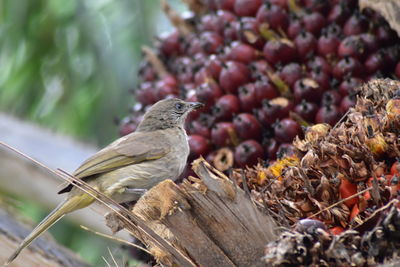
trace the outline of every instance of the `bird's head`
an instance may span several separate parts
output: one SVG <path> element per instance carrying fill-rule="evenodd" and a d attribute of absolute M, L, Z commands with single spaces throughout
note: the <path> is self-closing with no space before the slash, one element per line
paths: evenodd
<path fill-rule="evenodd" d="M 196 102 L 186 102 L 182 100 L 175 98 L 170 98 L 168 99 L 161 100 L 156 103 L 146 112 L 142 121 L 139 125 L 137 131 L 151 131 L 160 129 L 164 129 L 174 127 L 183 127 L 186 118 L 189 113 L 194 110 L 204 106 L 202 103 Z"/>

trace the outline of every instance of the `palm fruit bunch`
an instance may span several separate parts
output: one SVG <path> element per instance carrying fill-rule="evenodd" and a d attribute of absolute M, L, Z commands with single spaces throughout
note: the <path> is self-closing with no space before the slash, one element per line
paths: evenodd
<path fill-rule="evenodd" d="M 292 141 L 297 135 L 303 136 L 302 126 L 308 126 L 317 123 L 326 123 L 332 126 L 355 104 L 356 93 L 353 89 L 374 78 L 381 77 L 400 77 L 399 50 L 399 38 L 382 16 L 370 9 L 359 10 L 358 0 L 185 0 L 191 12 L 184 16 L 176 13 L 165 0 L 160 4 L 175 27 L 174 31 L 158 38 L 154 49 L 143 48 L 145 57 L 138 72 L 141 82 L 133 94 L 138 103 L 132 109 L 130 115 L 120 122 L 120 134 L 125 135 L 135 130 L 146 109 L 161 98 L 177 97 L 190 101 L 199 101 L 205 104 L 204 108 L 190 115 L 186 125 L 191 151 L 190 160 L 201 155 L 223 171 L 231 167 L 253 166 L 260 159 L 271 161 L 293 150 Z"/>
<path fill-rule="evenodd" d="M 375 79 L 356 89 L 358 93 L 355 107 L 351 108 L 343 119 L 333 127 L 327 124 L 316 124 L 307 128 L 302 138 L 296 137 L 293 143 L 295 150 L 290 154 L 267 166 L 259 164 L 251 168 L 234 170 L 232 178 L 250 190 L 252 198 L 281 224 L 289 230 L 283 232 L 277 240 L 267 245 L 265 260 L 272 266 L 372 266 L 396 257 L 400 246 L 400 138 L 400 82 L 388 79 Z M 246 178 L 246 186 L 243 185 L 243 173 Z"/>

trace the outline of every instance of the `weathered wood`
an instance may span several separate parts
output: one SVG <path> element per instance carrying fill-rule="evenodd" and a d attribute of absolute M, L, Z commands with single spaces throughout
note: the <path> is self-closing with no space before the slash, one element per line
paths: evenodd
<path fill-rule="evenodd" d="M 275 238 L 276 225 L 272 219 L 257 209 L 244 191 L 239 188 L 224 175 L 209 165 L 202 158 L 193 163 L 193 169 L 201 179 L 191 178 L 196 182 L 185 181 L 178 186 L 169 180 L 162 182 L 144 195 L 132 209 L 133 214 L 145 221 L 155 234 L 170 244 L 174 251 L 161 246 L 148 238 L 148 234 L 140 230 L 127 227 L 130 232 L 145 243 L 156 258 L 165 265 L 177 264 L 181 266 L 261 266 L 265 265 L 261 260 L 264 253 L 264 246 Z M 187 257 L 188 261 L 183 263 L 175 257 L 176 251 Z M 123 222 L 122 226 L 127 226 Z"/>
<path fill-rule="evenodd" d="M 26 249 L 22 251 L 18 258 L 8 266 L 13 267 L 56 267 L 60 266 L 67 267 L 87 267 L 91 266 L 82 261 L 79 257 L 69 250 L 57 244 L 53 241 L 44 237 L 40 237 L 35 241 Z M 9 214 L 5 210 L 0 210 L 0 242 L 1 246 L 0 253 L 0 265 L 4 263 L 17 247 L 22 239 L 31 231 L 17 221 Z"/>

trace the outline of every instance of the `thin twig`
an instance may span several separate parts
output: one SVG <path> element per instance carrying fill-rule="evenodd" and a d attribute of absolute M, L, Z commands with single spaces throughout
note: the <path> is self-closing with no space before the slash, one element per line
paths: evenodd
<path fill-rule="evenodd" d="M 310 216 L 307 218 L 312 218 L 340 204 L 344 202 L 362 194 L 366 192 L 371 190 L 372 188 L 373 187 L 369 187 L 365 189 L 344 199 L 342 199 L 339 201 L 325 208 Z"/>
<path fill-rule="evenodd" d="M 103 261 L 104 260 L 108 267 L 112 267 L 109 262 L 108 262 L 104 256 L 102 256 Z"/>
<path fill-rule="evenodd" d="M 53 170 L 47 166 L 37 161 L 18 150 L 0 141 L 0 145 L 1 145 L 28 159 L 42 167 L 50 172 L 63 179 L 69 182 L 75 182 L 73 185 L 77 187 L 86 193 L 93 197 L 98 201 L 103 204 L 111 210 L 115 212 L 124 222 L 136 229 L 140 230 L 140 232 L 145 233 L 148 238 L 159 246 L 165 248 L 182 263 L 188 266 L 194 266 L 192 261 L 184 255 L 167 241 L 158 235 L 150 228 L 146 224 L 143 220 L 109 197 L 98 191 L 84 181 L 75 177 L 67 172 L 61 169 Z M 116 209 L 113 205 L 120 208 L 120 210 Z"/>
<path fill-rule="evenodd" d="M 158 247 L 163 247 L 183 263 L 188 266 L 194 266 L 192 261 L 184 255 L 179 250 L 172 246 L 169 242 L 158 235 L 150 228 L 146 224 L 143 220 L 115 201 L 111 198 L 98 191 L 84 181 L 77 178 L 73 176 L 61 169 L 57 169 L 60 173 L 62 173 L 66 176 L 61 176 L 61 177 L 71 182 L 77 182 L 74 185 L 93 197 L 100 202 L 105 205 L 117 214 L 126 223 L 133 228 L 138 230 L 146 235 L 152 242 L 156 243 Z M 113 207 L 113 205 L 117 206 L 120 210 Z"/>
<path fill-rule="evenodd" d="M 113 261 L 115 265 L 115 267 L 118 267 L 118 264 L 115 259 L 110 249 L 109 248 L 108 246 L 107 248 L 109 253 L 111 257 L 111 258 Z"/>
<path fill-rule="evenodd" d="M 366 218 L 362 224 L 366 222 L 377 215 L 380 212 L 390 207 L 390 205 L 399 203 L 399 200 L 395 199 L 393 199 L 385 205 L 378 209 L 373 212 L 370 216 Z M 358 225 L 350 229 L 354 229 L 361 225 L 361 224 Z"/>
<path fill-rule="evenodd" d="M 130 242 L 123 239 L 118 238 L 104 233 L 98 232 L 87 227 L 82 225 L 80 225 L 81 228 L 85 230 L 95 234 L 99 236 L 113 240 L 124 244 L 127 245 L 134 247 L 143 251 L 151 255 L 151 252 L 148 250 L 136 244 Z"/>
<path fill-rule="evenodd" d="M 55 171 L 42 163 L 36 160 L 20 151 L 13 147 L 1 141 L 0 140 L 0 145 L 5 147 L 10 150 L 11 150 L 21 156 L 33 162 L 51 173 L 57 175 L 55 176 L 59 176 L 59 174 Z"/>

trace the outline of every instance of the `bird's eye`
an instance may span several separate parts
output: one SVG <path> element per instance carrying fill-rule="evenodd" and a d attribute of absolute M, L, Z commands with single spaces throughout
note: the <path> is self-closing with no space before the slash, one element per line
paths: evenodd
<path fill-rule="evenodd" d="M 184 106 L 182 103 L 179 103 L 175 104 L 175 106 L 176 110 L 181 111 L 182 111 Z"/>

